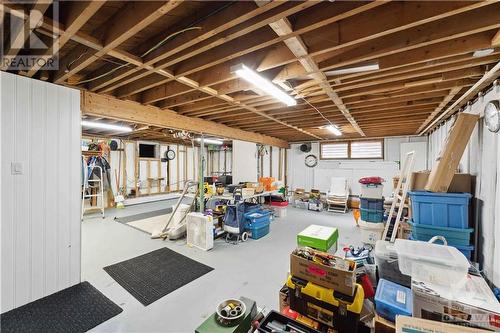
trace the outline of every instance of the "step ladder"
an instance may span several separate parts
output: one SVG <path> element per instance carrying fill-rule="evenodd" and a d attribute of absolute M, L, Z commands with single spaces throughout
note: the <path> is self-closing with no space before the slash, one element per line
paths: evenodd
<path fill-rule="evenodd" d="M 82 189 L 81 217 L 82 221 L 85 211 L 99 209 L 101 212 L 102 218 L 105 218 L 104 211 L 104 202 L 103 179 L 103 172 L 101 166 L 88 166 L 92 170 L 91 174 L 97 171 L 100 176 L 96 179 L 87 179 L 87 174 L 85 173 L 84 184 L 90 184 L 87 188 L 83 184 Z M 85 208 L 85 200 L 93 198 L 96 197 L 97 199 L 96 201 L 97 207 L 91 207 Z M 90 189 L 97 189 L 97 194 L 91 194 Z"/>
<path fill-rule="evenodd" d="M 407 153 L 406 157 L 403 163 L 399 177 L 398 183 L 394 191 L 393 200 L 391 207 L 384 230 L 382 239 L 387 241 L 394 242 L 398 231 L 399 225 L 402 220 L 402 215 L 409 188 L 410 185 L 414 162 L 415 152 L 413 151 Z"/>

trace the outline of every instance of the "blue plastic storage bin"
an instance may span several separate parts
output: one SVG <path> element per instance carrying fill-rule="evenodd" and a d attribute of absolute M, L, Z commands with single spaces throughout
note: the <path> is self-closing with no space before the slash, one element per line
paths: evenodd
<path fill-rule="evenodd" d="M 474 246 L 470 245 L 471 246 L 453 246 L 455 247 L 462 253 L 463 253 L 465 257 L 469 260 L 471 260 L 472 256 L 472 251 L 474 250 Z"/>
<path fill-rule="evenodd" d="M 271 212 L 269 211 L 264 211 L 258 210 L 260 211 L 255 211 L 247 213 L 244 214 L 244 217 L 248 224 L 249 223 L 268 223 L 270 222 L 270 218 Z"/>
<path fill-rule="evenodd" d="M 411 201 L 413 218 L 414 223 L 443 227 L 456 228 L 462 228 L 464 229 L 469 227 L 469 203 L 472 196 L 468 193 L 440 193 L 420 191 L 413 191 L 409 193 Z"/>
<path fill-rule="evenodd" d="M 474 229 L 470 228 L 466 229 L 454 228 L 442 227 L 430 226 L 432 225 L 417 224 L 411 221 L 408 221 L 412 228 L 412 237 L 417 240 L 423 241 L 427 241 L 436 236 L 443 236 L 447 241 L 448 245 L 453 246 L 470 246 L 470 236 Z"/>
<path fill-rule="evenodd" d="M 258 239 L 263 237 L 269 233 L 270 228 L 270 224 L 269 222 L 266 224 L 249 224 L 247 229 L 250 233 L 250 237 L 253 239 Z"/>
<path fill-rule="evenodd" d="M 396 315 L 412 316 L 413 301 L 412 300 L 412 293 L 411 289 L 389 281 L 384 279 L 380 279 L 377 286 L 375 298 L 376 311 L 378 315 L 390 321 L 395 322 Z"/>
<path fill-rule="evenodd" d="M 384 210 L 376 210 L 360 208 L 361 216 L 361 220 L 365 221 L 366 222 L 378 223 L 383 222 L 384 212 Z"/>
<path fill-rule="evenodd" d="M 360 208 L 364 209 L 375 210 L 384 210 L 384 199 L 378 199 L 366 198 L 360 197 Z"/>

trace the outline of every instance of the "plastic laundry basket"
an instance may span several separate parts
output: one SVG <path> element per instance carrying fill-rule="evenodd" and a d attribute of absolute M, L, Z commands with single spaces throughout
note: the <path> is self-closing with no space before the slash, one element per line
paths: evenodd
<path fill-rule="evenodd" d="M 409 275 L 414 279 L 451 287 L 458 286 L 465 280 L 468 272 L 469 263 L 465 256 L 456 248 L 450 246 L 434 244 L 429 242 L 396 239 L 395 244 L 395 248 L 398 255 L 400 273 Z"/>

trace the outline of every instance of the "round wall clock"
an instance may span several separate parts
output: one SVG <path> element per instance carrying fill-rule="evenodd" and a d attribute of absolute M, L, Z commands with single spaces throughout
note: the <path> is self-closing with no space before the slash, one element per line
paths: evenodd
<path fill-rule="evenodd" d="M 315 167 L 317 165 L 318 161 L 317 157 L 314 155 L 310 154 L 305 157 L 305 165 L 309 167 Z"/>
<path fill-rule="evenodd" d="M 500 102 L 497 100 L 493 101 L 490 101 L 485 107 L 484 113 L 485 123 L 489 131 L 496 133 L 500 130 Z"/>
<path fill-rule="evenodd" d="M 169 160 L 169 161 L 174 159 L 176 155 L 175 151 L 170 149 L 166 151 L 165 152 L 165 159 Z"/>

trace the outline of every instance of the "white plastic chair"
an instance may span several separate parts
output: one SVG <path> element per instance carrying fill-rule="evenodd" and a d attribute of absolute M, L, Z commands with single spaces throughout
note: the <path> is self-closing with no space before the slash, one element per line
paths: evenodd
<path fill-rule="evenodd" d="M 327 210 L 333 212 L 337 212 L 346 213 L 348 210 L 348 200 L 350 191 L 347 178 L 343 177 L 332 177 L 331 180 L 330 190 L 327 193 L 326 199 L 327 205 Z"/>

